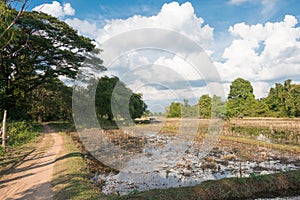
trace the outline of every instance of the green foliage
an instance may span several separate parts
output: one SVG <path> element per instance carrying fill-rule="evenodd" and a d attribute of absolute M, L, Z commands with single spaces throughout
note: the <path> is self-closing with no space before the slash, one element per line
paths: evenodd
<path fill-rule="evenodd" d="M 230 117 L 247 116 L 255 116 L 256 111 L 258 104 L 253 93 L 253 88 L 250 82 L 241 78 L 237 78 L 239 79 L 234 80 L 230 86 L 230 91 L 228 97 L 227 109 L 227 113 Z"/>
<path fill-rule="evenodd" d="M 3 156 L 5 154 L 5 150 L 1 145 L 0 147 L 0 156 Z"/>
<path fill-rule="evenodd" d="M 178 102 L 172 102 L 169 108 L 168 107 L 167 117 L 172 118 L 178 117 L 176 118 L 178 118 L 182 116 L 182 104 Z"/>
<path fill-rule="evenodd" d="M 182 117 L 198 117 L 199 115 L 199 109 L 197 105 L 192 106 L 190 105 L 189 104 L 189 103 L 187 99 L 182 100 L 184 101 L 184 104 L 181 106 L 182 110 Z"/>
<path fill-rule="evenodd" d="M 46 121 L 61 120 L 72 120 L 72 88 L 65 86 L 61 81 L 57 79 L 53 79 L 52 81 L 49 81 L 39 86 L 30 92 L 28 99 L 28 104 L 27 108 L 29 109 L 28 112 L 32 118 L 37 120 L 40 122 L 46 120 Z"/>
<path fill-rule="evenodd" d="M 199 107 L 200 115 L 201 118 L 206 119 L 211 118 L 212 108 L 212 98 L 207 94 L 205 94 L 201 96 L 198 103 Z"/>
<path fill-rule="evenodd" d="M 78 35 L 77 31 L 72 28 L 65 23 L 52 16 L 43 13 L 33 12 L 24 12 L 9 31 L 6 36 L 0 39 L 0 57 L 1 61 L 0 70 L 0 110 L 6 109 L 10 112 L 12 108 L 21 108 L 28 95 L 35 89 L 46 82 L 52 81 L 60 76 L 71 78 L 75 78 L 82 63 L 85 60 L 96 69 L 101 70 L 106 70 L 102 65 L 102 60 L 97 57 L 99 50 L 95 50 L 95 46 L 90 39 Z M 6 8 L 8 14 L 9 12 L 12 19 L 16 17 L 17 13 L 15 9 Z M 0 30 L 3 30 L 7 25 L 1 22 Z"/>
<path fill-rule="evenodd" d="M 289 79 L 284 82 L 284 85 L 277 83 L 275 84 L 275 88 L 271 88 L 269 93 L 267 97 L 264 100 L 266 103 L 270 111 L 270 115 L 276 117 L 300 117 L 300 85 L 295 84 L 291 84 L 292 81 Z"/>
<path fill-rule="evenodd" d="M 30 122 L 22 121 L 20 122 L 9 122 L 7 125 L 7 136 L 9 136 L 8 140 L 7 141 L 7 145 L 14 146 L 18 146 L 26 143 L 30 141 L 40 134 L 38 133 L 42 130 L 41 129 L 40 125 L 35 122 Z"/>
<path fill-rule="evenodd" d="M 89 89 L 93 88 L 95 83 L 98 83 L 96 91 L 95 104 L 97 116 L 101 119 L 105 118 L 112 122 L 114 117 L 121 118 L 125 118 L 125 121 L 130 119 L 126 119 L 128 116 L 132 119 L 138 118 L 142 116 L 146 110 L 147 106 L 142 99 L 142 94 L 133 93 L 130 89 L 126 87 L 124 83 L 120 81 L 118 77 L 109 77 L 105 76 L 96 81 L 91 79 L 91 85 L 89 85 Z"/>
<path fill-rule="evenodd" d="M 138 94 L 132 93 L 131 97 L 130 98 L 129 110 L 131 118 L 133 119 L 141 117 L 146 111 L 147 107 L 147 105 L 143 102 L 142 98 L 142 94 Z"/>

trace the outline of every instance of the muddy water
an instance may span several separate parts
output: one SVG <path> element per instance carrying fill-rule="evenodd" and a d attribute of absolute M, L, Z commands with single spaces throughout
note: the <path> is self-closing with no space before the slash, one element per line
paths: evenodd
<path fill-rule="evenodd" d="M 212 149 L 209 154 L 204 157 L 199 147 L 201 143 L 195 143 L 190 136 L 177 136 L 163 135 L 153 132 L 147 132 L 142 135 L 147 138 L 145 143 L 142 148 L 142 153 L 134 155 L 125 164 L 118 174 L 98 174 L 92 179 L 102 187 L 102 191 L 106 194 L 115 193 L 123 195 L 135 190 L 141 191 L 160 188 L 191 186 L 195 185 L 207 180 L 215 180 L 230 177 L 243 177 L 254 176 L 262 174 L 267 174 L 284 171 L 300 169 L 300 163 L 297 157 L 285 155 L 280 152 L 273 150 L 267 150 L 262 147 L 247 148 L 244 144 L 240 146 L 236 145 L 220 144 Z M 250 155 L 248 158 L 243 157 L 246 149 Z"/>

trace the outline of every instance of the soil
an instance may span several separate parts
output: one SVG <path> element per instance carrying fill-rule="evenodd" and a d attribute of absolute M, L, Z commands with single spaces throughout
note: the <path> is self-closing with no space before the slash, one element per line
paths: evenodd
<path fill-rule="evenodd" d="M 36 150 L 29 155 L 22 161 L 15 168 L 10 170 L 4 175 L 0 179 L 0 199 L 53 199 L 54 192 L 53 192 L 51 184 L 54 164 L 57 155 L 61 150 L 63 145 L 63 141 L 61 136 L 53 131 L 47 125 L 43 125 L 43 130 L 44 136 L 42 142 L 38 144 Z"/>

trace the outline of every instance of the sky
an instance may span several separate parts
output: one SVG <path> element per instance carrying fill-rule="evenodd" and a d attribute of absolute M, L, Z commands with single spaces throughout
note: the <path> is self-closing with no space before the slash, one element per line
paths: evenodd
<path fill-rule="evenodd" d="M 178 1 L 142 0 L 112 0 L 108 1 L 100 0 L 68 0 L 60 1 L 32 0 L 27 9 L 50 14 L 57 17 L 79 31 L 79 34 L 92 38 L 103 51 L 102 58 L 108 69 L 103 75 L 116 75 L 135 92 L 141 92 L 151 111 L 161 111 L 173 101 L 181 101 L 185 98 L 192 104 L 196 103 L 200 96 L 206 93 L 211 95 L 216 94 L 226 97 L 229 91 L 230 82 L 239 77 L 250 81 L 254 89 L 255 98 L 261 98 L 266 96 L 270 88 L 276 83 L 282 83 L 287 79 L 292 79 L 294 83 L 300 83 L 300 0 L 200 0 Z"/>

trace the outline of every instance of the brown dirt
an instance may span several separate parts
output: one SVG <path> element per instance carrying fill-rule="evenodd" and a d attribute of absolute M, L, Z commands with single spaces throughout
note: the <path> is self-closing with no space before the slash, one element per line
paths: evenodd
<path fill-rule="evenodd" d="M 0 199 L 53 199 L 53 195 L 54 195 L 51 184 L 54 164 L 57 155 L 61 150 L 63 145 L 63 141 L 61 136 L 50 129 L 49 126 L 45 125 L 43 127 L 45 133 L 42 142 L 38 144 L 36 150 L 26 157 L 18 166 L 13 169 L 9 170 L 6 174 L 0 177 Z"/>

